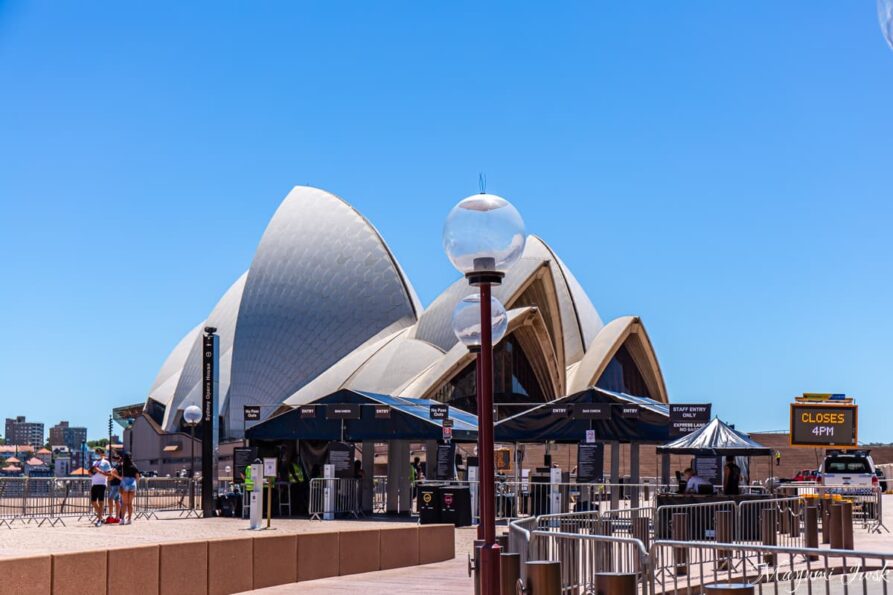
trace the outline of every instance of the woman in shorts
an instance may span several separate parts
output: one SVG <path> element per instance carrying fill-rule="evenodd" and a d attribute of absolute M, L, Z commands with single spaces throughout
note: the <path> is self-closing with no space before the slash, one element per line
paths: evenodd
<path fill-rule="evenodd" d="M 139 471 L 133 462 L 130 453 L 125 453 L 122 455 L 121 474 L 121 481 L 120 490 L 122 501 L 122 517 L 121 524 L 128 525 L 132 523 L 133 507 L 133 503 L 136 493 L 137 483 L 141 476 Z"/>

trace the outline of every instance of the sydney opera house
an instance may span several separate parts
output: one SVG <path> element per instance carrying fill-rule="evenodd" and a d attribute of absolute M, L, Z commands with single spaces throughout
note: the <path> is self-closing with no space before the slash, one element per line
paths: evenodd
<path fill-rule="evenodd" d="M 220 339 L 220 414 L 223 439 L 240 439 L 243 434 L 243 405 L 260 405 L 263 419 L 346 388 L 390 395 L 434 399 L 474 413 L 474 356 L 454 337 L 450 322 L 455 303 L 471 292 L 465 279 L 458 279 L 424 308 L 393 253 L 373 225 L 344 200 L 321 189 L 298 186 L 287 195 L 266 228 L 249 269 L 238 278 L 209 313 L 177 343 L 159 370 L 134 429 L 142 442 L 176 457 L 175 450 L 163 437 L 184 432 L 183 409 L 201 401 L 201 329 L 216 326 Z M 523 256 L 493 293 L 509 311 L 509 330 L 494 352 L 496 403 L 502 405 L 539 403 L 594 387 L 667 401 L 667 393 L 657 357 L 640 318 L 629 315 L 604 322 L 573 274 L 542 239 L 530 236 Z"/>

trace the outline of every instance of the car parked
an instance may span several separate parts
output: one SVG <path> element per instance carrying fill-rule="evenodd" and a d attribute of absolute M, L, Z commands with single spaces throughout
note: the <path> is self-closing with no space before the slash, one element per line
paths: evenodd
<path fill-rule="evenodd" d="M 805 469 L 800 471 L 793 477 L 792 481 L 797 482 L 813 482 L 817 480 L 818 476 L 818 470 L 812 469 Z"/>
<path fill-rule="evenodd" d="M 848 493 L 869 492 L 874 488 L 880 487 L 880 483 L 873 460 L 870 455 L 870 451 L 864 450 L 843 451 L 829 450 L 819 470 L 818 483 L 836 491 Z"/>

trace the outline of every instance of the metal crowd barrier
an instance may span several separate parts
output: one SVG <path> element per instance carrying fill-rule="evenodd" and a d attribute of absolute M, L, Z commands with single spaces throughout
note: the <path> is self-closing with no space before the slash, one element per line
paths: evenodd
<path fill-rule="evenodd" d="M 523 577 L 525 561 L 559 561 L 563 593 L 597 592 L 599 574 L 624 574 L 636 584 L 635 592 L 649 595 L 663 593 L 685 594 L 708 593 L 729 582 L 736 593 L 799 593 L 852 594 L 887 593 L 888 568 L 893 560 L 893 553 L 803 547 L 805 504 L 815 505 L 815 497 L 789 497 L 739 503 L 732 501 L 651 508 L 608 510 L 545 515 L 513 521 L 509 525 L 508 551 L 521 555 Z M 672 531 L 683 535 L 651 541 L 648 525 L 659 526 L 668 514 Z M 706 534 L 712 528 L 707 519 L 713 512 L 713 538 L 699 540 L 686 534 L 692 527 Z"/>
<path fill-rule="evenodd" d="M 179 512 L 181 516 L 187 516 L 198 515 L 196 511 L 196 502 L 200 503 L 200 491 L 197 497 L 195 490 L 200 488 L 200 484 L 189 478 L 141 478 L 137 486 L 136 496 L 134 502 L 134 513 L 137 518 L 157 518 L 157 512 Z"/>
<path fill-rule="evenodd" d="M 790 482 L 777 486 L 774 492 L 782 496 L 791 497 L 795 496 L 823 498 L 842 498 L 853 502 L 853 518 L 863 529 L 873 533 L 889 532 L 883 521 L 883 491 L 880 487 L 864 488 L 851 488 L 844 486 L 826 486 L 813 482 Z"/>
<path fill-rule="evenodd" d="M 387 476 L 373 476 L 373 483 L 372 512 L 375 513 L 383 514 L 387 512 Z"/>
<path fill-rule="evenodd" d="M 598 575 L 607 573 L 632 575 L 640 593 L 648 593 L 650 576 L 649 555 L 643 543 L 635 538 L 542 531 L 531 531 L 531 555 L 534 560 L 559 561 L 562 593 L 594 593 L 599 592 L 596 585 Z"/>
<path fill-rule="evenodd" d="M 90 500 L 91 478 L 18 477 L 14 478 L 0 478 L 0 525 L 10 528 L 16 523 L 27 525 L 65 525 L 64 519 L 91 517 L 94 513 Z M 179 512 L 181 516 L 195 514 L 200 507 L 200 491 L 196 497 L 194 490 L 198 490 L 193 481 L 187 478 L 142 478 L 138 485 L 134 505 L 134 513 L 137 517 L 157 518 L 157 512 Z"/>
<path fill-rule="evenodd" d="M 358 519 L 362 513 L 361 490 L 361 480 L 352 478 L 312 478 L 310 484 L 310 491 L 309 512 L 311 520 L 315 519 L 320 520 L 327 519 L 330 514 L 332 519 L 337 515 L 351 515 Z"/>
<path fill-rule="evenodd" d="M 870 594 L 887 593 L 888 569 L 893 560 L 893 553 L 756 545 L 660 541 L 654 543 L 649 550 L 650 577 L 649 593 L 694 593 L 709 592 L 705 588 L 726 584 L 737 585 L 741 593 L 781 593 Z M 749 585 L 750 590 L 742 590 Z"/>

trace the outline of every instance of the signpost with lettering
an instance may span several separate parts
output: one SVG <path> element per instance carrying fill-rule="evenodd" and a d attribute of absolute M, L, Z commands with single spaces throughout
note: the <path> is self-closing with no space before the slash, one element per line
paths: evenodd
<path fill-rule="evenodd" d="M 429 409 L 429 415 L 430 419 L 444 420 L 449 418 L 449 405 L 431 405 Z"/>
<path fill-rule="evenodd" d="M 214 327 L 205 327 L 202 339 L 202 476 L 202 509 L 204 518 L 211 518 L 215 516 L 216 510 L 215 498 L 217 486 L 218 450 L 219 430 L 218 385 L 219 376 L 218 363 L 219 340 Z"/>
<path fill-rule="evenodd" d="M 591 443 L 585 442 L 579 444 L 577 456 L 578 463 L 576 481 L 578 483 L 585 483 L 600 482 L 603 480 L 604 454 L 604 445 L 600 443 Z"/>
<path fill-rule="evenodd" d="M 573 405 L 563 405 L 561 406 L 552 406 L 550 410 L 551 415 L 562 417 L 568 417 L 574 415 L 574 409 Z"/>
<path fill-rule="evenodd" d="M 857 434 L 858 430 L 858 406 L 852 403 L 836 404 L 792 403 L 790 407 L 790 446 L 795 447 L 831 447 L 844 449 L 849 448 L 856 448 L 858 444 Z"/>
<path fill-rule="evenodd" d="M 326 405 L 326 419 L 338 419 L 342 420 L 347 419 L 353 420 L 360 419 L 361 415 L 360 404 L 338 404 L 334 405 Z"/>
<path fill-rule="evenodd" d="M 670 425 L 669 432 L 670 437 L 677 437 L 689 434 L 709 423 L 711 415 L 711 404 L 669 404 L 669 421 Z"/>
<path fill-rule="evenodd" d="M 606 403 L 579 403 L 574 405 L 573 416 L 578 419 L 607 420 L 611 420 L 611 405 Z"/>
<path fill-rule="evenodd" d="M 620 410 L 620 417 L 627 419 L 638 419 L 640 416 L 640 407 L 637 405 L 617 405 Z"/>
<path fill-rule="evenodd" d="M 435 466 L 435 480 L 451 480 L 455 478 L 455 444 L 451 443 L 439 443 L 437 446 Z"/>

